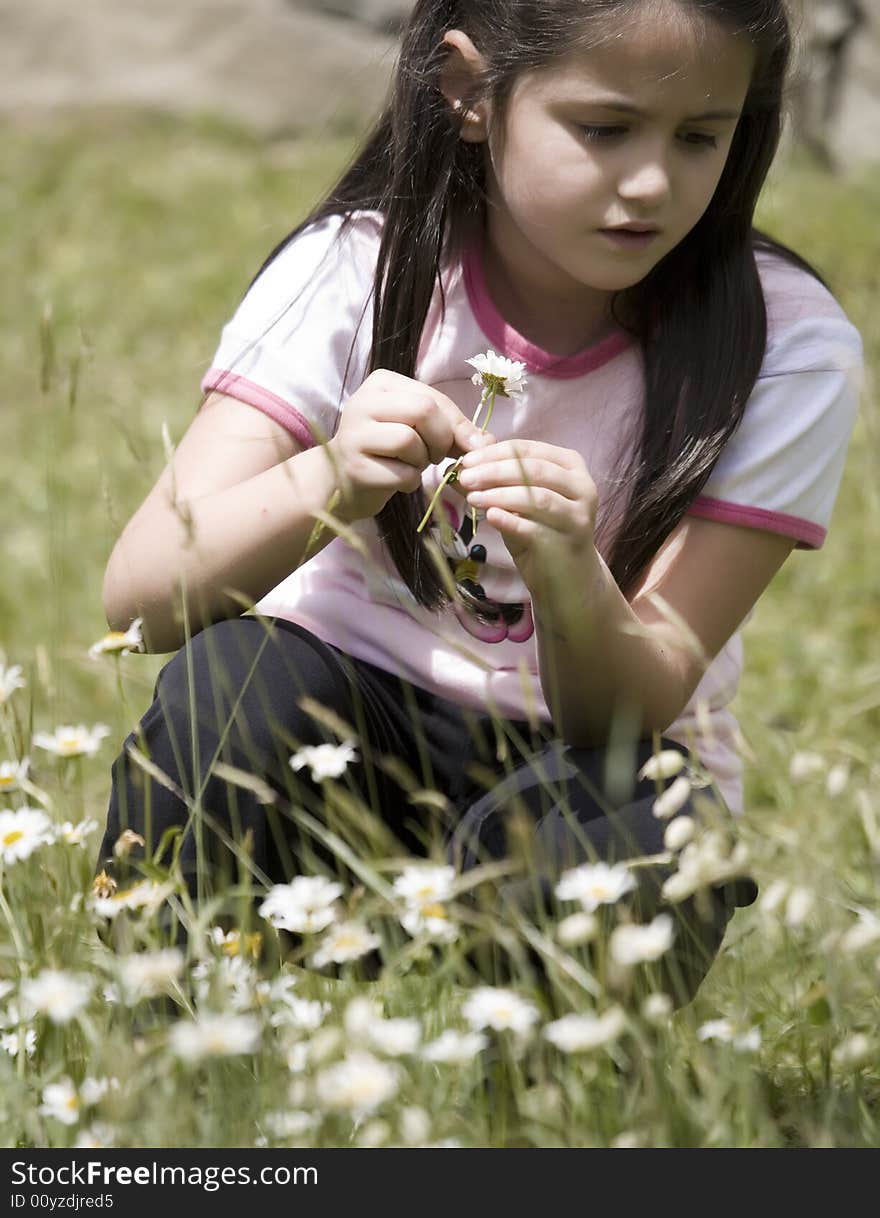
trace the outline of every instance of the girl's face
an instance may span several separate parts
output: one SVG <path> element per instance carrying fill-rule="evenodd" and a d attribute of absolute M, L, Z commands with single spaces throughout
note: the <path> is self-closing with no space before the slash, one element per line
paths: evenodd
<path fill-rule="evenodd" d="M 543 69 L 527 73 L 517 80 L 505 112 L 502 138 L 490 127 L 488 142 L 488 236 L 490 251 L 521 299 L 533 299 L 538 310 L 554 299 L 576 306 L 635 285 L 686 236 L 707 209 L 721 176 L 754 68 L 753 48 L 712 22 L 692 23 L 673 2 L 636 18 L 597 49 L 574 52 Z"/>

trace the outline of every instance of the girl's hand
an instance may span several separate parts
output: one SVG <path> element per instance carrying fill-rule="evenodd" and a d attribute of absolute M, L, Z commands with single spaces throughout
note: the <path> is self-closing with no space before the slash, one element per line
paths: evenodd
<path fill-rule="evenodd" d="M 418 491 L 424 469 L 449 457 L 459 457 L 477 445 L 491 443 L 493 438 L 484 436 L 447 396 L 421 382 L 384 369 L 373 372 L 345 404 L 337 431 L 326 446 L 338 478 L 343 497 L 341 514 L 351 521 L 375 516 L 395 493 Z"/>
<path fill-rule="evenodd" d="M 498 529 L 531 594 L 536 595 L 552 586 L 571 581 L 572 565 L 593 548 L 598 497 L 596 486 L 578 452 L 538 441 L 518 440 L 496 443 L 464 455 L 458 482 L 470 505 L 485 511 L 488 523 Z"/>

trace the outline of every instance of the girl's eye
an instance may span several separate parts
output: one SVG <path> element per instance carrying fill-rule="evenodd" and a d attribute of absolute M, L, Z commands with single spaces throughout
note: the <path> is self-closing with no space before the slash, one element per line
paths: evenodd
<path fill-rule="evenodd" d="M 613 138 L 626 133 L 627 127 L 619 126 L 605 125 L 607 126 L 581 126 L 581 131 L 585 138 L 589 140 L 599 140 Z"/>
<path fill-rule="evenodd" d="M 684 142 L 693 147 L 704 148 L 716 148 L 718 142 L 716 136 L 702 133 L 693 132 L 685 133 L 682 137 Z"/>

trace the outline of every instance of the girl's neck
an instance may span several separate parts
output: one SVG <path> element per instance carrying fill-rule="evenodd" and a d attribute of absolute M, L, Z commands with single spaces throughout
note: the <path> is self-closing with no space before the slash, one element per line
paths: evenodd
<path fill-rule="evenodd" d="M 605 338 L 617 328 L 610 314 L 611 293 L 591 289 L 572 280 L 562 284 L 560 275 L 548 275 L 546 268 L 526 265 L 520 256 L 515 261 L 505 253 L 505 234 L 492 228 L 491 218 L 482 239 L 482 258 L 487 289 L 496 307 L 507 323 L 523 337 L 550 354 L 565 357 L 577 354 Z"/>

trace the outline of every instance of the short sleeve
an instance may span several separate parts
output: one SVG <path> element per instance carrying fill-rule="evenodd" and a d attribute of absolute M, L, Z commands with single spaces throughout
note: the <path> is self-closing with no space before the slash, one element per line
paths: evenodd
<path fill-rule="evenodd" d="M 827 304 L 812 316 L 809 309 L 790 310 L 784 326 L 772 333 L 764 363 L 738 429 L 728 442 L 701 493 L 687 510 L 693 515 L 775 532 L 795 539 L 799 549 L 819 549 L 824 544 L 843 474 L 847 452 L 857 414 L 863 379 L 863 356 L 860 335 L 836 305 L 828 309 Z"/>
<path fill-rule="evenodd" d="M 361 213 L 344 227 L 340 216 L 327 217 L 298 234 L 256 279 L 222 333 L 220 345 L 201 384 L 202 392 L 219 391 L 256 407 L 286 428 L 303 447 L 309 447 L 334 434 L 343 401 L 363 382 L 367 369 L 372 326 L 372 289 L 380 236 L 378 219 L 371 213 Z"/>

